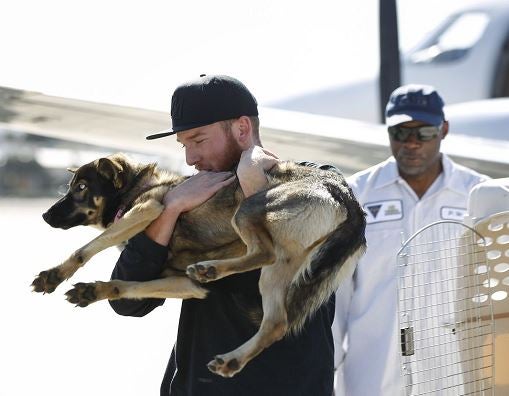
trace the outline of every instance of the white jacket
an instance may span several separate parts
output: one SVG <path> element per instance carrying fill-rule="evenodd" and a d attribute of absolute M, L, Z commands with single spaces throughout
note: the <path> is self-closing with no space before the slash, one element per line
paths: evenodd
<path fill-rule="evenodd" d="M 333 326 L 337 370 L 335 392 L 336 396 L 375 396 L 380 395 L 395 396 L 403 394 L 403 382 L 401 377 L 399 331 L 397 312 L 397 253 L 404 241 L 421 228 L 436 221 L 447 219 L 462 221 L 466 211 L 468 195 L 473 186 L 489 178 L 453 162 L 446 155 L 442 155 L 443 171 L 421 199 L 398 174 L 396 160 L 392 157 L 375 166 L 351 176 L 347 180 L 367 215 L 366 239 L 368 248 L 366 254 L 360 261 L 351 282 L 341 287 L 336 294 L 336 314 Z"/>

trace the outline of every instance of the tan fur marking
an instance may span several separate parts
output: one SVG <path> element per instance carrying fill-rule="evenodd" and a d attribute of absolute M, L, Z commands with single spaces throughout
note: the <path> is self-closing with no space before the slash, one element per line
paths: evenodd
<path fill-rule="evenodd" d="M 93 287 L 96 298 L 95 302 L 106 299 L 111 300 L 126 298 L 134 299 L 151 298 L 178 298 L 182 299 L 195 298 L 202 299 L 206 297 L 207 291 L 189 279 L 183 276 L 176 276 L 145 282 L 131 282 L 119 280 L 114 280 L 107 282 L 103 282 L 99 281 L 87 284 L 86 285 Z"/>
<path fill-rule="evenodd" d="M 118 245 L 139 233 L 147 227 L 161 213 L 163 206 L 158 201 L 151 200 L 131 209 L 123 218 L 106 229 L 103 233 L 75 252 L 66 260 L 61 264 L 53 268 L 57 270 L 63 280 L 68 279 L 97 253 L 107 248 Z"/>
<path fill-rule="evenodd" d="M 97 207 L 101 207 L 101 206 L 103 202 L 104 198 L 103 198 L 99 196 L 94 196 L 93 199 L 94 205 Z"/>

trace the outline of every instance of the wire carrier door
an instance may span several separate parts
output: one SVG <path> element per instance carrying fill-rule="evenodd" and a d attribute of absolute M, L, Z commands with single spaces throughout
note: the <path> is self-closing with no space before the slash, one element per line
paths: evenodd
<path fill-rule="evenodd" d="M 484 238 L 473 229 L 461 223 L 452 221 L 440 221 L 423 228 L 404 243 L 397 257 L 399 279 L 398 284 L 400 335 L 401 343 L 401 369 L 407 395 L 493 395 L 494 353 L 494 332 L 491 300 L 484 291 L 490 279 L 489 268 L 486 264 L 486 244 Z"/>

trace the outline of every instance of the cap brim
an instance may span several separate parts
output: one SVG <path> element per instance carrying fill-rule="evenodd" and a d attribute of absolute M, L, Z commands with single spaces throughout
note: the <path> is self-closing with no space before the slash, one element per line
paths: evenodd
<path fill-rule="evenodd" d="M 196 123 L 184 125 L 182 125 L 175 127 L 170 128 L 145 137 L 148 140 L 152 140 L 172 135 L 176 134 L 176 133 L 200 127 L 214 123 L 215 121 L 205 121 L 207 122 Z"/>
<path fill-rule="evenodd" d="M 415 111 L 408 111 L 408 112 L 396 114 L 386 118 L 386 122 L 387 126 L 394 126 L 403 123 L 411 121 L 418 121 L 426 123 L 426 124 L 438 126 L 444 121 L 443 117 L 423 112 Z"/>
<path fill-rule="evenodd" d="M 152 140 L 168 136 L 172 135 L 176 133 L 171 129 L 167 129 L 169 130 L 164 130 L 157 133 L 146 136 L 146 140 Z"/>

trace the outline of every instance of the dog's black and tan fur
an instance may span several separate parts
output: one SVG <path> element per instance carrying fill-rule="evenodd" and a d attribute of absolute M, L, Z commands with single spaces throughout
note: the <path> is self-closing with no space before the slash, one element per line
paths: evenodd
<path fill-rule="evenodd" d="M 200 285 L 232 274 L 261 268 L 259 287 L 262 298 L 263 317 L 258 332 L 249 340 L 234 351 L 216 357 L 207 365 L 211 371 L 226 377 L 232 377 L 264 349 L 290 332 L 298 332 L 306 321 L 352 272 L 358 259 L 365 250 L 365 215 L 343 178 L 336 173 L 282 161 L 267 173 L 268 187 L 245 200 L 237 181 L 223 188 L 204 204 L 180 216 L 170 242 L 169 271 L 157 280 L 145 282 L 112 281 L 76 284 L 67 294 L 68 301 L 83 306 L 105 299 L 135 298 L 206 298 L 207 290 Z M 95 254 L 108 247 L 121 244 L 147 227 L 163 211 L 162 198 L 167 190 L 184 181 L 184 177 L 163 172 L 154 165 L 135 164 L 120 153 L 87 164 L 74 171 L 68 193 L 42 216 L 52 226 L 66 229 L 78 225 L 94 225 L 106 229 L 102 234 L 74 253 L 61 265 L 40 273 L 33 283 L 34 291 L 51 293 L 63 281 L 69 278 Z M 119 211 L 125 214 L 116 221 Z"/>

